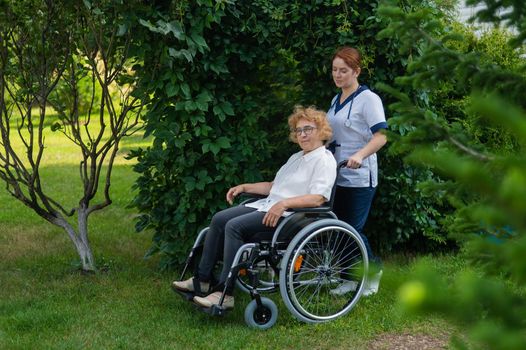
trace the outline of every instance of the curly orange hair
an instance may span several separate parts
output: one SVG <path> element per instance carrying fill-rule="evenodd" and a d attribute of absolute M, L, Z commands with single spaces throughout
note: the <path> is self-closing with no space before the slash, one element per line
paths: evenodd
<path fill-rule="evenodd" d="M 317 109 L 314 107 L 308 107 L 296 106 L 294 109 L 293 114 L 289 116 L 288 120 L 288 124 L 291 130 L 295 128 L 300 119 L 305 119 L 315 123 L 317 128 L 319 132 L 320 138 L 324 143 L 331 139 L 332 135 L 332 130 L 326 116 L 326 113 Z M 296 133 L 292 132 L 290 134 L 290 140 L 295 143 L 298 143 L 297 137 Z"/>

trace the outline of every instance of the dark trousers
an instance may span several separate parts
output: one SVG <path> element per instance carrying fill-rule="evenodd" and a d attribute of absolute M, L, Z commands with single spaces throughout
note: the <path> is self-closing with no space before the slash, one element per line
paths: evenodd
<path fill-rule="evenodd" d="M 373 254 L 367 238 L 363 232 L 375 193 L 376 187 L 347 187 L 337 186 L 335 196 L 334 206 L 333 210 L 339 219 L 351 225 L 360 235 L 365 245 L 370 261 L 374 263 L 381 264 L 380 259 Z"/>
<path fill-rule="evenodd" d="M 218 247 L 223 246 L 223 268 L 219 280 L 220 284 L 225 283 L 236 254 L 239 248 L 245 243 L 249 241 L 257 233 L 259 239 L 271 239 L 276 228 L 263 225 L 262 220 L 266 213 L 257 211 L 256 209 L 247 207 L 241 205 L 220 211 L 213 216 L 207 233 L 205 239 L 202 256 L 198 268 L 198 279 L 205 282 L 209 282 L 212 277 L 212 272 L 215 265 L 221 258 Z M 234 284 L 227 285 L 227 294 L 233 295 Z"/>

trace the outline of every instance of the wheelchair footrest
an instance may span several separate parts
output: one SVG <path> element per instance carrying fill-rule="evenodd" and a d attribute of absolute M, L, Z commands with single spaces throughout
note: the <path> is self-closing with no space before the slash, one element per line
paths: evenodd
<path fill-rule="evenodd" d="M 175 288 L 172 288 L 174 291 L 175 292 L 180 295 L 187 301 L 193 301 L 193 299 L 195 295 L 193 292 L 187 292 L 179 290 Z"/>
<path fill-rule="evenodd" d="M 212 307 L 206 308 L 208 307 L 203 307 L 196 304 L 196 307 L 203 312 L 213 316 L 224 316 L 227 312 L 231 310 L 232 309 L 226 309 L 218 305 L 213 305 Z"/>

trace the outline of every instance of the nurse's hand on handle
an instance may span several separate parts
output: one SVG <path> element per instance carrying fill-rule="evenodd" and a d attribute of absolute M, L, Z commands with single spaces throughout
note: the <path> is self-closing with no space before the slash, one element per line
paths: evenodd
<path fill-rule="evenodd" d="M 363 158 L 357 154 L 355 154 L 348 158 L 347 167 L 349 168 L 356 169 L 360 168 L 362 164 Z"/>

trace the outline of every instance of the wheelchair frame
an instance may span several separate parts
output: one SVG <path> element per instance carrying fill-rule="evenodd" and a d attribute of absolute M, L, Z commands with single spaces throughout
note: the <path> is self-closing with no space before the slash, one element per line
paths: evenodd
<path fill-rule="evenodd" d="M 271 241 L 244 244 L 237 252 L 226 281 L 219 303 L 209 308 L 199 308 L 203 311 L 212 315 L 223 316 L 227 310 L 222 307 L 227 284 L 234 283 L 242 290 L 249 293 L 252 299 L 245 309 L 245 321 L 249 326 L 260 329 L 270 328 L 276 322 L 278 313 L 277 307 L 271 299 L 261 296 L 260 293 L 272 292 L 278 289 L 287 308 L 299 320 L 309 323 L 327 322 L 347 314 L 358 302 L 367 283 L 368 259 L 366 248 L 359 234 L 348 224 L 338 219 L 332 211 L 336 184 L 332 191 L 330 201 L 323 206 L 314 208 L 296 208 L 291 215 L 284 218 L 277 227 Z M 200 231 L 186 261 L 180 280 L 184 279 L 185 275 L 192 264 L 205 238 L 208 228 Z M 352 287 L 346 293 L 338 294 L 333 291 L 345 284 L 350 282 Z M 271 281 L 259 280 L 262 272 L 267 272 L 273 277 Z M 193 299 L 193 293 L 182 293 L 189 300 Z M 338 170 L 346 165 L 345 161 L 338 164 Z M 274 273 L 279 273 L 279 281 L 274 280 Z M 250 199 L 239 204 L 244 206 Z"/>

